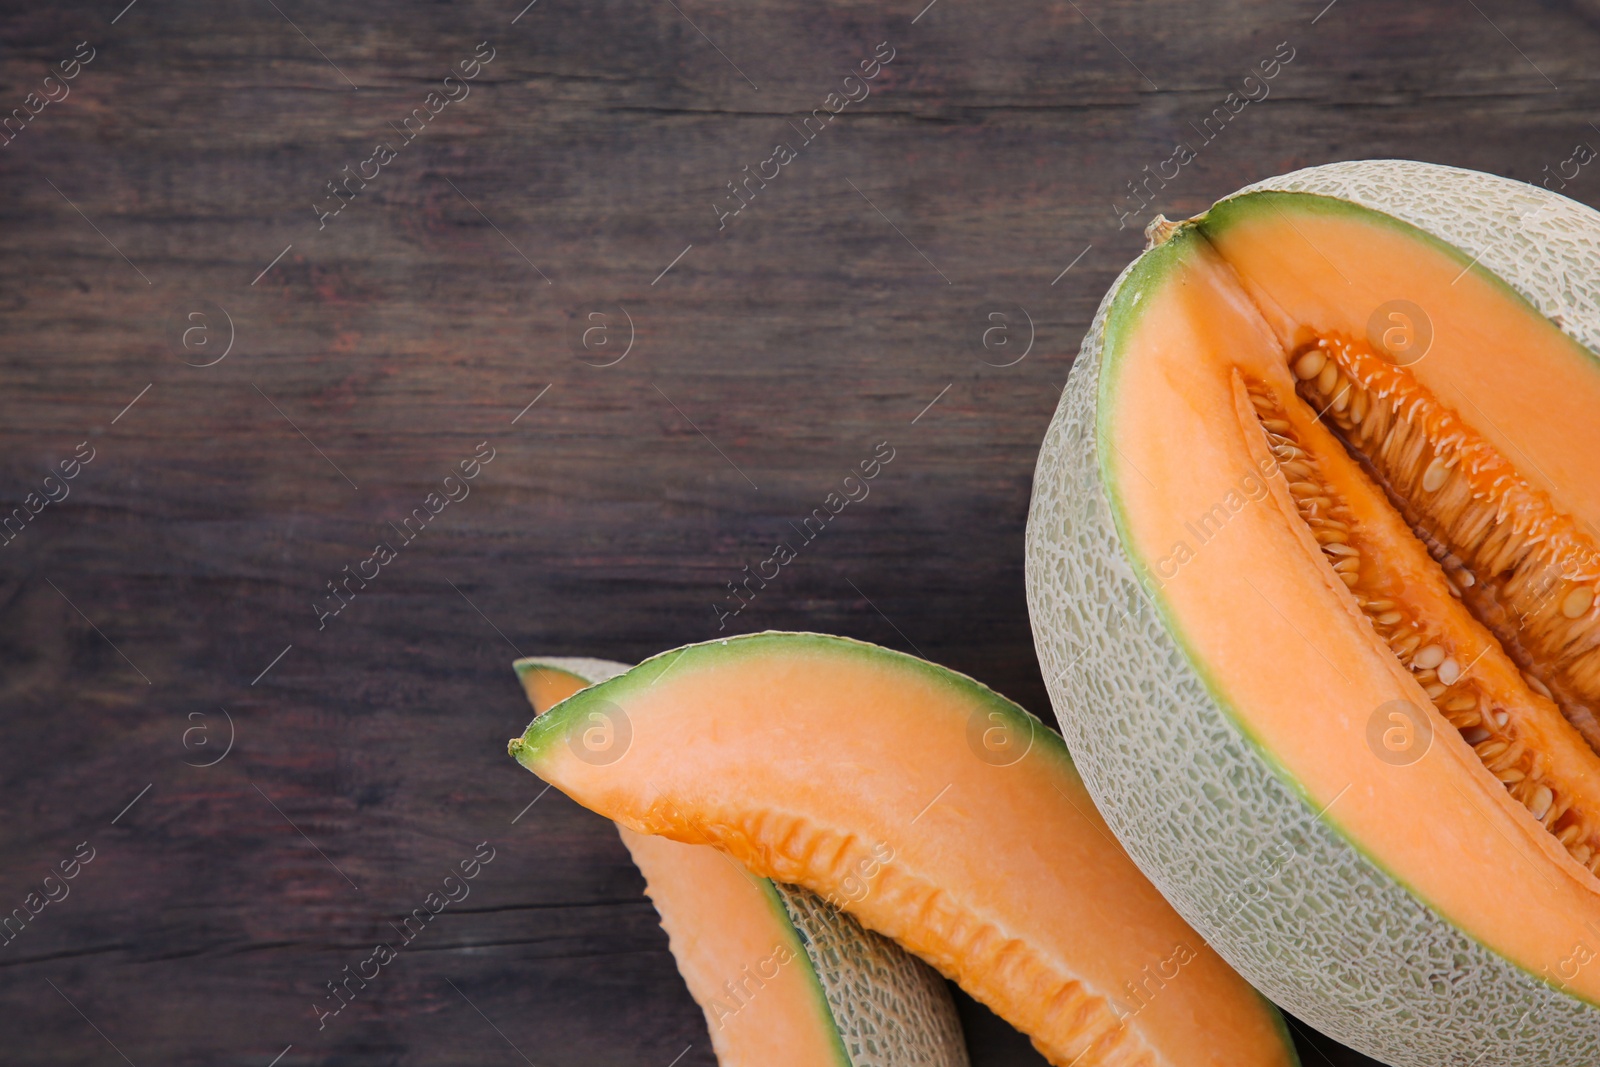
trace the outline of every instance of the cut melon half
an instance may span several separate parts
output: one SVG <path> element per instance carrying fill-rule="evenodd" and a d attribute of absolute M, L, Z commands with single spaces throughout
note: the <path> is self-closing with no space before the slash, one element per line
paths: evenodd
<path fill-rule="evenodd" d="M 1284 1065 L 1298 1063 L 1279 1014 L 1191 930 L 1133 865 L 1096 812 L 1059 738 L 1025 711 L 969 678 L 899 653 L 847 639 L 810 634 L 765 633 L 689 646 L 654 658 L 613 680 L 578 692 L 538 718 L 509 747 L 519 762 L 585 805 L 637 832 L 721 849 L 758 874 L 837 900 L 867 927 L 897 940 L 1028 1035 L 1052 1064 L 1066 1065 Z"/>
<path fill-rule="evenodd" d="M 1600 363 L 1585 344 L 1600 340 L 1600 215 L 1553 194 L 1495 177 L 1412 163 L 1373 162 L 1309 169 L 1234 196 L 1188 223 L 1155 227 L 1158 243 L 1117 280 L 1087 337 L 1040 456 L 1028 533 L 1028 588 L 1037 646 L 1062 728 L 1107 819 L 1141 867 L 1220 952 L 1279 1003 L 1345 1043 L 1392 1064 L 1558 1065 L 1600 1062 L 1600 647 Z"/>
<path fill-rule="evenodd" d="M 964 1067 L 968 1061 L 958 1017 L 946 986 L 937 973 L 882 936 L 863 929 L 850 915 L 806 890 L 753 875 L 715 848 L 637 833 L 619 824 L 619 834 L 646 880 L 646 889 L 669 937 L 670 948 L 692 996 L 702 1008 L 718 1063 L 724 1067 Z M 604 660 L 533 656 L 513 664 L 537 716 L 587 686 L 625 673 L 627 665 Z M 596 723 L 603 734 L 609 722 Z"/>

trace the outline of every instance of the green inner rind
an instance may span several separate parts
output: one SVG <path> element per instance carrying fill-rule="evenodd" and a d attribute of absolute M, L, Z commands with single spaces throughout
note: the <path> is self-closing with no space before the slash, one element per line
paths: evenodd
<path fill-rule="evenodd" d="M 564 742 L 572 729 L 586 722 L 584 717 L 596 700 L 621 704 L 629 696 L 674 673 L 713 668 L 731 656 L 801 652 L 842 657 L 859 657 L 885 669 L 913 672 L 968 701 L 1005 714 L 1014 725 L 1030 727 L 1035 747 L 1054 755 L 1074 778 L 1078 778 L 1062 739 L 1029 712 L 970 677 L 904 653 L 854 639 L 814 633 L 769 631 L 684 646 L 647 659 L 625 674 L 582 690 L 535 718 L 521 737 L 510 741 L 509 751 L 523 766 L 535 771 L 551 745 Z"/>
<path fill-rule="evenodd" d="M 1373 854 L 1318 801 L 1242 716 L 1223 682 L 1201 656 L 1175 611 L 1153 580 L 1148 562 L 1137 552 L 1112 462 L 1116 452 L 1112 439 L 1117 376 L 1122 360 L 1122 346 L 1134 335 L 1142 317 L 1194 248 L 1179 241 L 1206 241 L 1236 222 L 1270 211 L 1353 215 L 1368 223 L 1389 226 L 1443 254 L 1499 288 L 1525 312 L 1549 326 L 1550 330 L 1592 365 L 1600 368 L 1600 357 L 1556 327 L 1526 297 L 1455 246 L 1395 217 L 1340 198 L 1306 193 L 1263 191 L 1237 195 L 1222 201 L 1203 215 L 1184 224 L 1166 243 L 1146 252 L 1123 277 L 1105 317 L 1096 408 L 1096 449 L 1103 491 L 1123 550 L 1140 588 L 1214 703 L 1272 773 L 1298 796 L 1310 813 L 1373 866 L 1431 909 L 1435 908 L 1428 895 Z M 1575 1000 L 1600 1007 L 1600 1001 L 1556 985 L 1521 961 L 1507 956 L 1485 943 L 1479 934 L 1451 923 L 1465 937 L 1508 962 L 1524 974 Z"/>

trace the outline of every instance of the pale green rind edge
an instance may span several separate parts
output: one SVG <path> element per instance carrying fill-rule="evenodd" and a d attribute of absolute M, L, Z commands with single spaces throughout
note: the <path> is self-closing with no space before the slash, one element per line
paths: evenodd
<path fill-rule="evenodd" d="M 964 1035 L 947 984 L 937 972 L 889 940 L 860 926 L 854 919 L 806 889 L 750 874 L 771 906 L 778 931 L 805 970 L 808 981 L 842 1067 L 969 1067 Z M 629 672 L 628 664 L 587 657 L 522 657 L 512 664 L 519 678 L 534 669 L 559 670 L 592 687 Z"/>
<path fill-rule="evenodd" d="M 536 670 L 549 669 L 564 673 L 587 685 L 598 684 L 624 673 L 630 669 L 628 665 L 620 662 L 586 657 L 533 656 L 516 659 L 511 665 L 519 679 Z"/>
<path fill-rule="evenodd" d="M 1136 568 L 1130 563 L 1102 480 L 1110 469 L 1097 429 L 1105 341 L 1136 320 L 1118 307 L 1131 282 L 1147 281 L 1179 250 L 1149 252 L 1124 271 L 1105 298 L 1083 344 L 1040 453 L 1027 532 L 1027 589 L 1036 647 L 1063 733 L 1091 794 L 1132 857 L 1184 917 L 1243 975 L 1289 1011 L 1348 1045 L 1399 1067 L 1575 1065 L 1600 1062 L 1600 1011 L 1539 981 L 1455 928 L 1354 848 L 1311 807 L 1300 787 L 1242 731 L 1149 601 Z M 1507 196 L 1507 180 L 1422 164 L 1379 161 L 1310 169 L 1252 187 L 1340 196 L 1459 244 L 1473 221 Z M 1536 237 L 1499 254 L 1487 247 L 1478 259 L 1545 315 L 1584 314 L 1583 320 L 1557 319 L 1565 333 L 1591 348 L 1600 337 L 1600 307 L 1551 290 L 1548 276 L 1525 268 L 1551 249 Z M 1565 248 L 1600 280 L 1600 216 L 1553 194 L 1521 186 L 1514 193 L 1562 228 L 1586 229 L 1591 241 Z"/>

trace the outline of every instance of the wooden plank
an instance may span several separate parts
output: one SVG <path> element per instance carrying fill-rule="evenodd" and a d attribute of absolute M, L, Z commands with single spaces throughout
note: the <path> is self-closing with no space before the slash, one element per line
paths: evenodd
<path fill-rule="evenodd" d="M 15 503 L 83 441 L 96 458 L 6 549 L 0 576 L 1 893 L 16 903 L 83 840 L 97 858 L 0 958 L 0 1015 L 20 1063 L 154 1063 L 314 1063 L 712 1064 L 705 1031 L 611 827 L 541 788 L 502 751 L 527 714 L 506 665 L 518 651 L 630 658 L 715 634 L 726 584 L 759 559 L 881 440 L 897 451 L 867 499 L 845 511 L 728 629 L 815 628 L 911 647 L 1045 709 L 1022 598 L 1021 544 L 1034 452 L 1096 301 L 1141 242 L 1112 205 L 1282 40 L 1296 58 L 1161 194 L 1159 209 L 1181 216 L 1262 175 L 1334 159 L 1402 154 L 1532 178 L 1593 134 L 1595 27 L 1576 11 L 1321 4 L 786 4 L 390 4 L 381 12 L 289 2 L 241 6 L 146 2 L 5 7 L 4 99 L 19 101 L 86 40 L 95 56 L 1 155 L 0 487 Z M 473 887 L 322 1031 L 312 1005 L 481 841 L 498 850 Z M 483 442 L 495 451 L 465 499 L 446 508 L 333 619 L 313 606 Z M 895 53 L 866 98 L 805 142 L 796 125 L 886 40 Z M 396 129 L 485 40 L 494 57 L 412 142 Z M 1013 1033 L 964 1001 L 976 1064 L 1038 1062 Z M 799 143 L 795 160 L 719 229 L 728 187 L 781 143 Z M 1020 332 L 1019 309 L 1036 329 L 1031 353 L 1012 367 L 981 343 L 997 312 Z M 383 142 L 396 154 L 330 219 L 328 186 Z M 1600 188 L 1586 171 L 1565 191 L 1591 202 Z"/>

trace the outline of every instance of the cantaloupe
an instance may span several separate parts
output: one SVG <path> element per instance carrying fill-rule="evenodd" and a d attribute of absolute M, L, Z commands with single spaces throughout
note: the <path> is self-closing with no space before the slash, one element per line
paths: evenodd
<path fill-rule="evenodd" d="M 717 849 L 637 833 L 619 825 L 618 832 L 644 877 L 678 966 L 692 995 L 703 1011 L 720 1067 L 966 1067 L 968 1060 L 958 1018 L 945 983 L 934 971 L 885 938 L 864 929 L 836 905 L 802 889 L 753 875 Z M 513 664 L 537 716 L 587 686 L 625 673 L 627 665 L 597 659 L 530 657 Z M 603 758 L 618 740 L 611 718 L 590 721 L 588 756 Z M 859 871 L 847 890 L 863 889 L 887 853 Z"/>
<path fill-rule="evenodd" d="M 873 645 L 814 634 L 765 633 L 694 645 L 655 657 L 617 678 L 578 692 L 539 717 L 509 747 L 518 761 L 581 803 L 639 832 L 719 848 L 757 874 L 837 899 L 868 928 L 895 939 L 1020 1029 L 1053 1064 L 1247 1067 L 1298 1063 L 1280 1016 L 1187 926 L 1136 868 L 1099 818 L 1059 737 L 1015 705 L 967 677 Z M 603 759 L 587 750 L 584 730 L 610 731 Z"/>
<path fill-rule="evenodd" d="M 1155 244 L 1116 281 L 1085 340 L 1039 457 L 1027 538 L 1028 597 L 1040 660 L 1067 743 L 1110 826 L 1178 911 L 1259 989 L 1335 1038 L 1394 1065 L 1528 1066 L 1600 1063 L 1600 727 L 1600 623 L 1595 606 L 1600 547 L 1600 214 L 1546 191 L 1491 176 L 1415 163 L 1380 161 L 1312 168 L 1242 191 L 1193 221 L 1155 227 Z"/>

